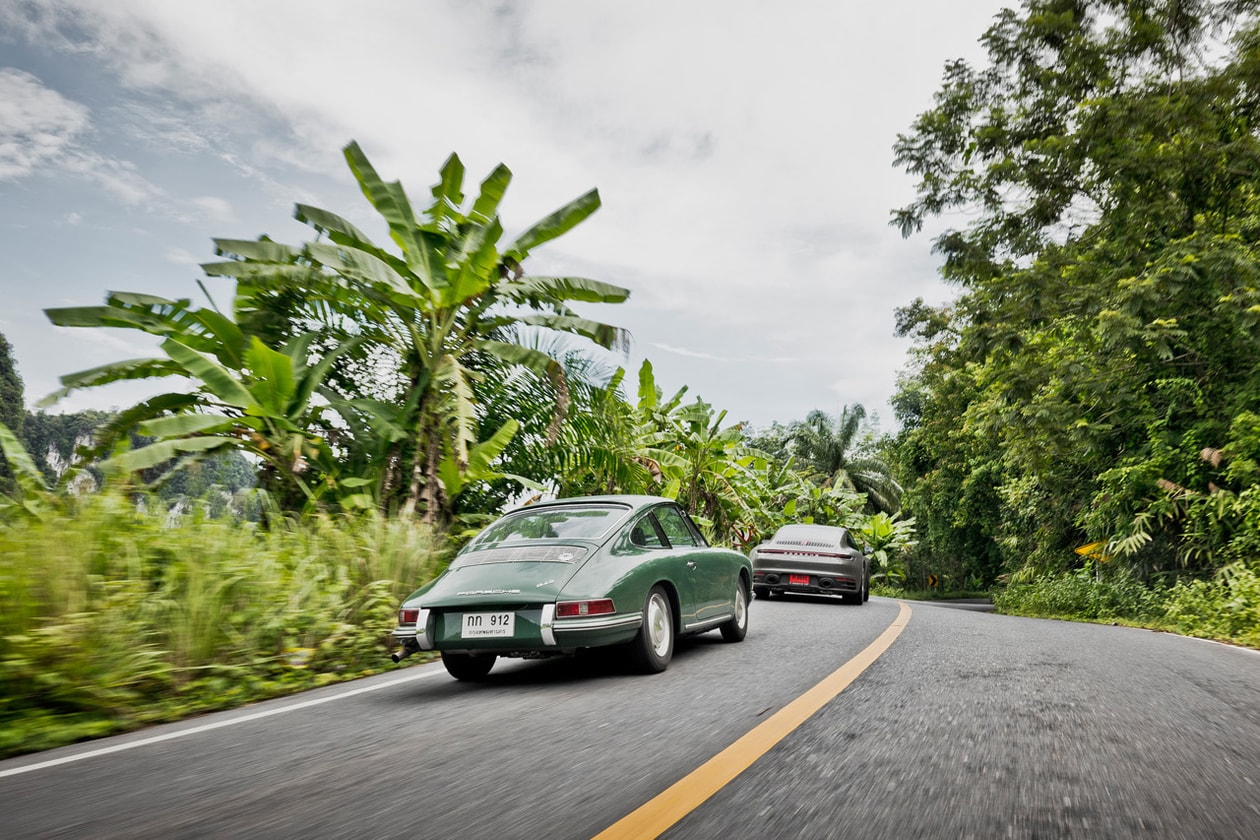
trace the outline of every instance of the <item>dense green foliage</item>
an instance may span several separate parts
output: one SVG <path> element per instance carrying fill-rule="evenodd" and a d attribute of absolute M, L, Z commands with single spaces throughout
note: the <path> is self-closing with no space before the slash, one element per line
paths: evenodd
<path fill-rule="evenodd" d="M 77 484 L 71 490 L 78 492 L 94 489 L 102 479 L 102 471 L 91 459 L 96 446 L 98 430 L 110 423 L 115 416 L 97 409 L 70 413 L 27 412 L 18 438 L 49 486 L 56 486 L 77 464 L 87 468 L 72 477 Z M 184 500 L 203 500 L 212 489 L 229 497 L 256 484 L 256 468 L 238 451 L 233 450 L 215 454 L 173 470 L 164 465 L 146 470 L 139 474 L 143 481 L 154 486 L 157 497 L 168 503 Z M 131 446 L 142 447 L 152 442 L 152 438 L 132 434 Z"/>
<path fill-rule="evenodd" d="M 49 484 L 55 484 L 67 469 L 78 460 L 78 449 L 92 447 L 96 431 L 110 419 L 110 415 L 104 411 L 90 410 L 81 412 L 54 414 L 43 412 L 27 412 L 22 426 L 13 429 Z"/>
<path fill-rule="evenodd" d="M 966 210 L 967 226 L 937 236 L 943 276 L 960 290 L 950 305 L 934 309 L 919 301 L 899 311 L 899 330 L 917 340 L 914 365 L 901 380 L 894 404 L 903 427 L 890 456 L 907 486 L 904 507 L 918 522 L 920 542 L 910 565 L 945 569 L 958 585 L 1013 584 L 998 603 L 1051 613 L 1103 618 L 1127 610 L 1136 620 L 1169 604 L 1191 623 L 1187 592 L 1199 592 L 1217 607 L 1248 590 L 1243 582 L 1259 568 L 1260 520 L 1255 506 L 1260 446 L 1260 193 L 1260 31 L 1253 2 L 1137 0 L 1025 0 L 1021 9 L 1002 12 L 984 37 L 988 66 L 950 63 L 934 105 L 896 142 L 897 163 L 919 179 L 916 198 L 893 219 L 909 235 L 931 218 Z M 1092 563 L 1105 573 L 1097 576 L 1076 571 Z M 1260 602 L 1251 599 L 1242 609 L 1256 617 Z"/>
<path fill-rule="evenodd" d="M 176 517 L 154 499 L 137 507 L 134 496 L 113 490 L 78 497 L 58 496 L 38 516 L 11 518 L 0 530 L 0 579 L 5 610 L 0 611 L 0 756 L 45 748 L 380 671 L 388 664 L 386 645 L 400 598 L 440 568 L 443 546 L 424 525 L 374 514 L 309 516 L 299 521 L 273 516 L 267 529 L 240 519 L 239 511 L 211 517 L 200 507 Z"/>

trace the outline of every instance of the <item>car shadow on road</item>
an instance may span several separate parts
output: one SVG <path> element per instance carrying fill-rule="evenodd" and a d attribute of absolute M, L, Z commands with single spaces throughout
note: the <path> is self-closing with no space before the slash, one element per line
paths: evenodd
<path fill-rule="evenodd" d="M 597 648 L 578 652 L 574 655 L 538 660 L 500 660 L 482 684 L 499 686 L 560 684 L 608 679 L 631 679 L 655 676 L 636 672 L 624 650 L 613 648 Z M 670 669 L 687 666 L 688 661 L 702 657 L 709 651 L 727 645 L 715 632 L 711 637 L 707 635 L 677 639 Z"/>

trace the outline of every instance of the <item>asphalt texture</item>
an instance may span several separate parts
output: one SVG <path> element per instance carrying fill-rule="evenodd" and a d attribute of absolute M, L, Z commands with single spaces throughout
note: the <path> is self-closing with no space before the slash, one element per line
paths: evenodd
<path fill-rule="evenodd" d="M 897 616 L 898 602 L 877 598 L 858 608 L 819 598 L 776 598 L 752 603 L 748 638 L 729 645 L 715 631 L 681 643 L 667 672 L 637 676 L 607 656 L 547 662 L 499 662 L 485 684 L 456 683 L 436 663 L 150 730 L 0 762 L 0 838 L 501 838 L 589 838 L 661 792 L 846 662 L 879 635 Z M 891 648 L 841 694 L 663 836 L 671 838 L 1260 838 L 1260 653 L 1127 628 L 1022 619 L 916 601 L 908 625 Z"/>

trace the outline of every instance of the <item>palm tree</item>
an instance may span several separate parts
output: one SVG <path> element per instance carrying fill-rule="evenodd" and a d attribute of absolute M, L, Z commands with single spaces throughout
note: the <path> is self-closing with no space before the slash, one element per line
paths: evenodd
<path fill-rule="evenodd" d="M 789 445 L 802 464 L 821 477 L 824 486 L 841 488 L 866 495 L 870 509 L 891 514 L 899 510 L 902 488 L 892 477 L 887 463 L 876 457 L 852 452 L 866 412 L 861 404 L 843 407 L 838 418 L 818 410 L 810 412 L 803 421 L 792 423 L 789 429 Z"/>

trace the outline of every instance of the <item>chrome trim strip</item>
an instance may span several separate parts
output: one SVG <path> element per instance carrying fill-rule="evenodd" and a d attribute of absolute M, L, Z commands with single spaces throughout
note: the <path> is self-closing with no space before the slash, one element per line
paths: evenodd
<path fill-rule="evenodd" d="M 430 610 L 421 608 L 419 612 L 416 625 L 418 629 L 416 637 L 419 646 L 421 650 L 434 650 L 433 617 Z M 423 626 L 423 632 L 418 631 Z"/>
<path fill-rule="evenodd" d="M 629 615 L 598 617 L 579 619 L 559 619 L 555 622 L 554 631 L 561 632 L 613 629 L 631 626 L 640 626 L 644 620 L 641 612 Z"/>
<path fill-rule="evenodd" d="M 541 616 L 539 622 L 539 628 L 543 644 L 549 646 L 554 646 L 557 644 L 554 629 L 556 605 L 553 603 L 542 605 Z"/>
<path fill-rule="evenodd" d="M 710 626 L 715 626 L 731 619 L 734 613 L 716 618 L 684 625 L 684 629 L 689 632 L 702 627 Z"/>

